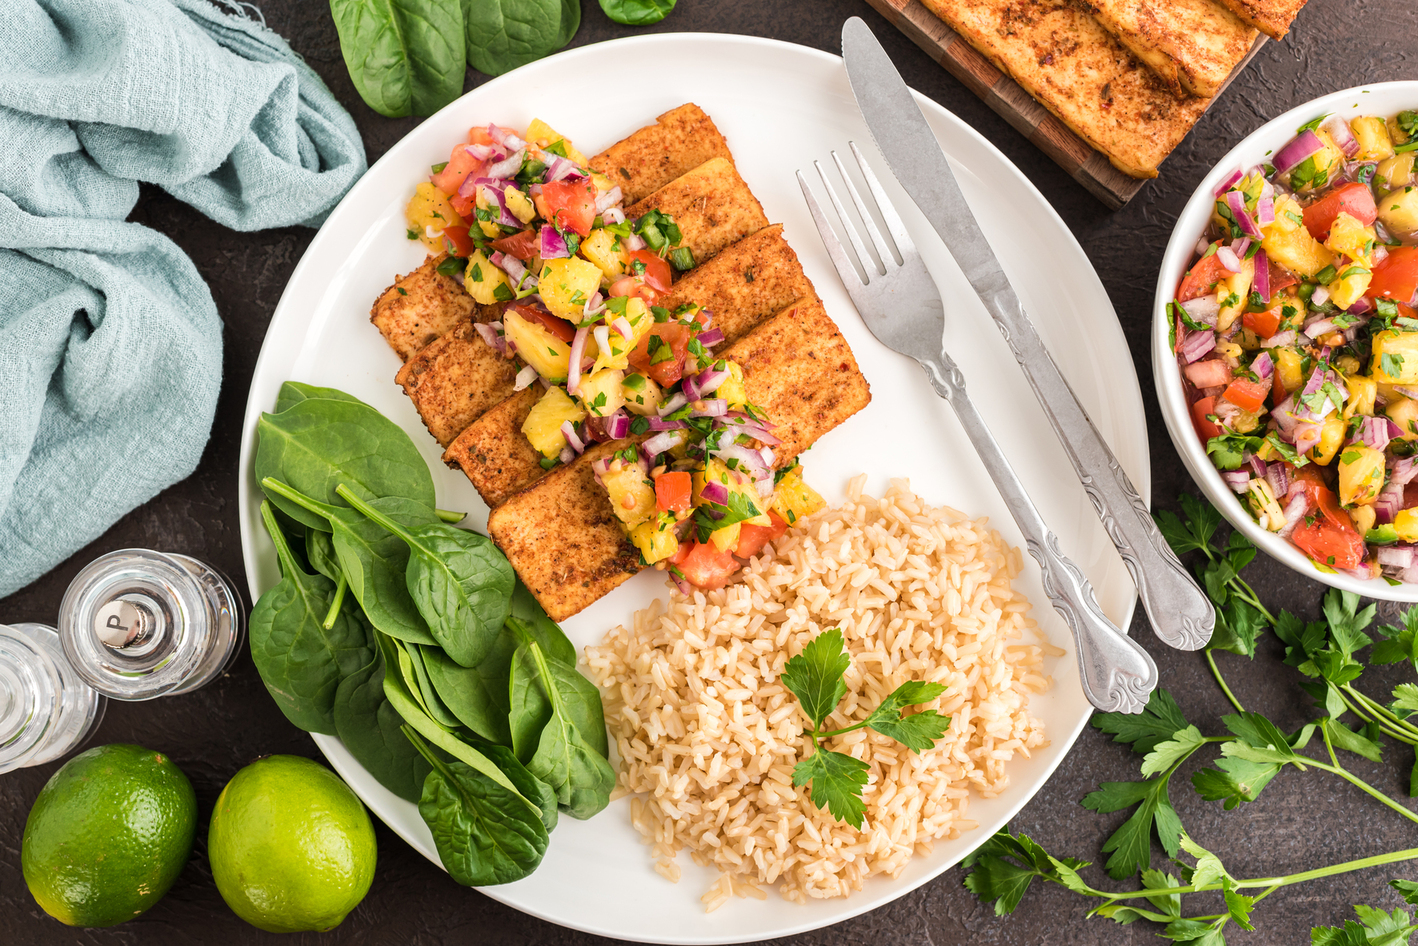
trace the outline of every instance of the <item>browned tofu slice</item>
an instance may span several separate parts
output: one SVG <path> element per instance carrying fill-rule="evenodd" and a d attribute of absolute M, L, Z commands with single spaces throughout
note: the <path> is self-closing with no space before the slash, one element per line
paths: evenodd
<path fill-rule="evenodd" d="M 597 444 L 567 466 L 560 468 L 492 510 L 488 522 L 488 534 L 502 550 L 521 579 L 553 620 L 561 621 L 577 613 L 637 573 L 642 567 L 639 553 L 630 542 L 612 508 L 605 490 L 596 480 L 590 464 L 625 444 Z"/>
<path fill-rule="evenodd" d="M 1279 40 L 1285 36 L 1293 20 L 1305 3 L 1305 0 L 1221 0 L 1222 3 L 1245 22 L 1274 39 Z"/>
<path fill-rule="evenodd" d="M 728 158 L 716 156 L 626 209 L 627 217 L 639 217 L 653 209 L 672 216 L 683 234 L 682 245 L 690 249 L 696 262 L 706 261 L 731 245 L 767 226 L 769 222 L 761 206 Z"/>
<path fill-rule="evenodd" d="M 1258 33 L 1229 10 L 1212 0 L 1082 0 L 1096 19 L 1160 77 L 1174 91 L 1210 98 L 1219 93 L 1231 72 L 1248 54 Z"/>
<path fill-rule="evenodd" d="M 1176 94 L 1089 14 L 1069 0 L 921 0 L 927 8 L 956 31 L 1089 144 L 1105 154 L 1116 167 L 1135 178 L 1154 178 L 1161 161 L 1178 145 L 1205 110 L 1210 100 Z"/>
<path fill-rule="evenodd" d="M 473 320 L 463 322 L 421 350 L 405 363 L 395 378 L 413 402 L 428 431 L 445 447 L 480 416 L 503 400 L 512 389 L 518 368 L 516 363 L 504 357 L 485 342 L 475 329 Z"/>
<path fill-rule="evenodd" d="M 520 392 L 516 392 L 485 412 L 448 445 L 442 459 L 448 466 L 461 468 L 490 508 L 494 508 L 516 492 L 545 474 L 540 463 L 541 456 L 532 446 L 520 429 L 543 392 L 541 385 L 535 384 Z"/>
<path fill-rule="evenodd" d="M 376 300 L 371 312 L 371 320 L 402 360 L 407 361 L 418 351 L 472 315 L 476 306 L 472 298 L 456 280 L 437 271 L 437 265 L 447 258 L 447 253 L 430 257 L 417 269 L 401 277 Z"/>
<path fill-rule="evenodd" d="M 748 334 L 721 354 L 742 366 L 748 400 L 762 410 L 783 442 L 773 447 L 779 469 L 870 402 L 870 390 L 844 337 L 815 296 L 799 300 Z"/>
<path fill-rule="evenodd" d="M 621 187 L 625 205 L 633 204 L 705 162 L 717 157 L 732 159 L 727 143 L 710 118 L 696 105 L 688 103 L 658 116 L 656 124 L 642 128 L 589 160 L 590 166 L 605 175 Z"/>
<path fill-rule="evenodd" d="M 660 303 L 670 309 L 689 302 L 695 302 L 712 313 L 714 325 L 724 333 L 726 342 L 733 342 L 769 316 L 800 298 L 815 294 L 795 253 L 783 237 L 781 224 L 773 224 L 729 247 L 713 258 L 685 273 Z"/>

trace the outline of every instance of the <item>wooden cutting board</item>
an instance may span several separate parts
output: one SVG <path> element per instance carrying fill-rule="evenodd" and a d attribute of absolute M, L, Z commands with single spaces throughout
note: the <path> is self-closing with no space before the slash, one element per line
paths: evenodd
<path fill-rule="evenodd" d="M 1112 209 L 1119 209 L 1139 191 L 1146 181 L 1130 177 L 1113 166 L 1104 154 L 1094 149 L 917 0 L 866 0 L 869 4 L 1069 173 L 1075 179 Z M 1245 67 L 1266 38 L 1262 33 L 1244 60 L 1232 72 L 1222 90 Z"/>

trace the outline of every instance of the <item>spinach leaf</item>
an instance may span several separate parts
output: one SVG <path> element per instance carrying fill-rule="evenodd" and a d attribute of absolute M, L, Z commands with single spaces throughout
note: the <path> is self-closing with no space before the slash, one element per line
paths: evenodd
<path fill-rule="evenodd" d="M 262 518 L 276 548 L 283 579 L 263 595 L 252 609 L 248 630 L 253 661 L 266 688 L 289 721 L 306 732 L 336 733 L 333 714 L 338 686 L 344 676 L 358 670 L 371 659 L 367 630 L 357 610 L 340 608 L 328 630 L 322 626 L 336 589 L 326 576 L 308 574 L 300 567 L 275 519 L 271 504 L 262 502 Z"/>
<path fill-rule="evenodd" d="M 541 819 L 548 832 L 555 830 L 558 820 L 557 796 L 550 786 L 533 776 L 507 747 L 475 741 L 473 746 L 494 762 L 515 786 L 523 797 L 533 802 L 541 811 Z"/>
<path fill-rule="evenodd" d="M 424 783 L 419 809 L 433 836 L 441 862 L 454 881 L 471 887 L 512 882 L 527 876 L 538 867 L 549 841 L 548 831 L 536 811 L 517 791 L 508 789 L 477 770 L 457 760 L 446 762 L 438 758 L 411 728 L 405 732 L 432 767 Z"/>
<path fill-rule="evenodd" d="M 648 25 L 661 21 L 676 5 L 677 0 L 600 0 L 600 6 L 609 18 L 615 22 L 627 25 L 638 26 Z"/>
<path fill-rule="evenodd" d="M 518 580 L 515 584 L 512 597 L 509 617 L 523 634 L 529 635 L 539 643 L 547 657 L 573 667 L 577 664 L 577 650 L 557 624 L 551 620 L 529 589 Z"/>
<path fill-rule="evenodd" d="M 405 526 L 342 486 L 336 491 L 346 502 L 390 532 L 400 537 L 411 549 L 406 574 L 408 590 L 438 644 L 458 663 L 466 667 L 476 666 L 490 650 L 508 616 L 515 577 L 508 560 L 486 536 L 436 521 Z"/>
<path fill-rule="evenodd" d="M 372 407 L 351 401 L 327 399 L 304 399 L 278 414 L 263 414 L 258 424 L 259 443 L 255 463 L 256 480 L 276 479 L 322 504 L 339 505 L 336 488 L 342 483 L 361 497 L 399 496 L 431 507 L 435 505 L 434 485 L 425 460 L 406 433 Z M 323 515 L 268 491 L 268 496 L 278 508 L 307 527 L 329 530 Z"/>
<path fill-rule="evenodd" d="M 431 681 L 431 676 L 427 668 L 428 654 L 437 653 L 442 657 L 442 651 L 435 646 L 409 644 L 404 646 L 410 662 L 423 704 L 430 717 L 449 729 L 456 729 L 462 725 L 458 717 L 452 713 L 440 696 Z"/>
<path fill-rule="evenodd" d="M 312 568 L 318 573 L 333 581 L 339 581 L 343 574 L 340 568 L 330 532 L 310 528 L 305 533 L 305 546 L 307 559 Z"/>
<path fill-rule="evenodd" d="M 467 61 L 472 68 L 489 75 L 500 75 L 563 48 L 579 30 L 581 10 L 578 0 L 462 0 Z"/>
<path fill-rule="evenodd" d="M 460 0 L 329 0 L 346 66 L 361 98 L 377 112 L 388 117 L 429 116 L 461 94 L 466 70 L 463 15 Z"/>
<path fill-rule="evenodd" d="M 280 413 L 297 403 L 309 399 L 321 399 L 340 400 L 363 404 L 364 403 L 351 395 L 333 388 L 315 386 L 295 381 L 286 381 L 279 390 L 275 413 Z"/>
<path fill-rule="evenodd" d="M 263 490 L 322 518 L 326 528 L 333 530 L 332 543 L 342 572 L 370 623 L 387 635 L 409 643 L 434 644 L 435 640 L 409 593 L 405 577 L 410 551 L 404 542 L 354 509 L 318 502 L 275 479 L 262 480 Z M 419 502 L 393 497 L 371 500 L 371 505 L 409 525 L 438 521 L 432 510 Z"/>
<path fill-rule="evenodd" d="M 519 660 L 525 650 L 536 668 L 541 683 L 551 704 L 551 715 L 539 738 L 536 750 L 526 766 L 530 772 L 555 790 L 560 807 L 573 817 L 584 820 L 601 811 L 608 803 L 615 784 L 615 773 L 605 757 L 589 744 L 569 717 L 561 688 L 538 644 L 532 640 L 519 648 Z"/>
<path fill-rule="evenodd" d="M 384 692 L 385 666 L 383 654 L 376 642 L 372 658 L 367 665 L 342 680 L 336 694 L 334 712 L 336 733 L 353 756 L 382 785 L 401 798 L 417 802 L 430 767 L 401 731 L 404 721 L 386 698 Z"/>
<path fill-rule="evenodd" d="M 512 736 L 508 724 L 508 677 L 512 654 L 516 645 L 509 634 L 500 636 L 483 661 L 475 668 L 462 667 L 437 648 L 426 648 L 423 655 L 426 669 L 433 687 L 444 704 L 462 724 L 484 739 L 499 745 L 510 745 Z"/>
<path fill-rule="evenodd" d="M 541 670 L 524 645 L 534 642 L 541 648 L 547 671 L 559 689 L 566 714 L 585 740 L 603 756 L 608 756 L 608 743 L 600 694 L 596 686 L 578 672 L 575 666 L 575 650 L 571 648 L 572 659 L 567 663 L 551 657 L 544 641 L 532 633 L 515 618 L 509 618 L 508 623 L 522 646 L 514 659 L 511 686 L 511 698 L 515 712 L 525 717 L 514 724 L 514 747 L 520 744 L 515 740 L 519 734 L 522 738 L 521 745 L 530 751 L 551 713 L 551 703 L 540 682 Z M 558 628 L 556 637 L 570 646 Z"/>

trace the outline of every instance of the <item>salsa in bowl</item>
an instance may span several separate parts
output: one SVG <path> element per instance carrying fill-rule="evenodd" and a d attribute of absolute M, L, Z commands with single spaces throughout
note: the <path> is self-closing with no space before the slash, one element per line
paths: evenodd
<path fill-rule="evenodd" d="M 1396 82 L 1333 93 L 1279 116 L 1241 142 L 1208 174 L 1180 216 L 1162 263 L 1154 312 L 1153 357 L 1159 396 L 1174 444 L 1207 497 L 1253 542 L 1300 573 L 1373 597 L 1418 601 L 1418 310 L 1418 172 L 1418 82 Z"/>

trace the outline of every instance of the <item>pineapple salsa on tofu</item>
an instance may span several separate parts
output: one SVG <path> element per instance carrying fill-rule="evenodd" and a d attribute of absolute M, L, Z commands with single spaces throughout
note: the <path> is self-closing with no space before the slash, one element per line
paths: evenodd
<path fill-rule="evenodd" d="M 1418 582 L 1418 294 L 1418 110 L 1387 117 L 1326 115 L 1307 124 L 1263 166 L 1232 173 L 1219 189 L 1211 223 L 1171 305 L 1173 340 L 1196 430 L 1216 467 L 1263 527 L 1288 539 L 1323 569 L 1340 570 L 1361 578 L 1383 577 L 1391 583 Z"/>
<path fill-rule="evenodd" d="M 625 448 L 592 464 L 616 514 L 646 564 L 668 570 L 676 581 L 705 589 L 721 587 L 745 560 L 799 519 L 819 510 L 825 503 L 802 479 L 799 465 L 774 473 L 772 422 L 748 400 L 741 366 L 712 353 L 725 338 L 708 311 L 690 302 L 671 310 L 656 303 L 670 289 L 674 271 L 693 269 L 695 260 L 673 218 L 656 210 L 627 220 L 619 185 L 589 167 L 584 156 L 545 123 L 534 119 L 523 136 L 496 125 L 475 128 L 417 189 L 406 210 L 408 237 L 449 256 L 437 268 L 460 281 L 476 303 L 501 310 L 499 319 L 473 325 L 486 343 L 521 365 L 514 386 L 519 392 L 538 382 L 544 390 L 520 428 L 547 469 L 572 462 L 593 443 L 625 440 Z"/>

